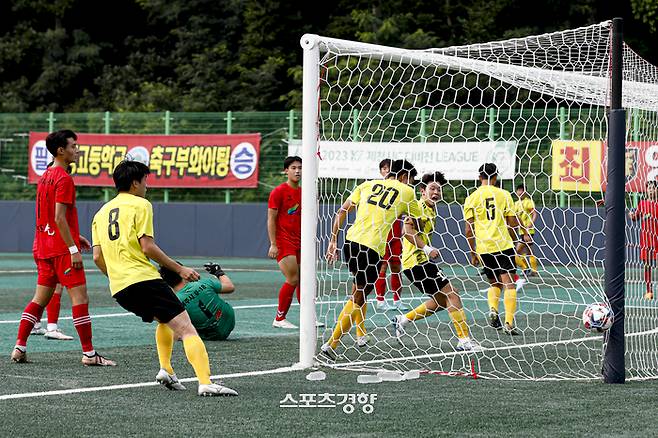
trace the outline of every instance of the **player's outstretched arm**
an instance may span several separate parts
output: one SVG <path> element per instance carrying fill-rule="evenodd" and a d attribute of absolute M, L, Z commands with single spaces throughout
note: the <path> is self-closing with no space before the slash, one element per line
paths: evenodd
<path fill-rule="evenodd" d="M 416 225 L 416 220 L 408 216 L 404 219 L 404 237 L 418 248 L 422 250 L 430 259 L 434 259 L 438 258 L 439 254 L 438 250 L 430 245 L 426 245 L 419 235 L 418 231 L 418 227 Z"/>
<path fill-rule="evenodd" d="M 100 246 L 93 246 L 93 260 L 96 265 L 101 272 L 106 276 L 107 276 L 107 269 L 102 250 Z"/>
<path fill-rule="evenodd" d="M 268 256 L 273 259 L 276 259 L 278 255 L 278 248 L 276 244 L 276 223 L 278 215 L 278 209 L 268 208 L 268 212 L 267 225 L 268 235 L 270 242 L 270 247 L 268 251 Z"/>
<path fill-rule="evenodd" d="M 474 220 L 471 218 L 465 221 L 465 236 L 467 240 L 470 249 L 471 259 L 471 263 L 475 266 L 479 266 L 479 259 L 476 252 L 475 241 L 474 228 Z"/>
<path fill-rule="evenodd" d="M 229 294 L 235 291 L 235 287 L 231 280 L 225 273 L 221 267 L 218 263 L 209 262 L 204 265 L 204 269 L 209 273 L 217 277 L 222 287 L 219 293 L 224 294 Z"/>
<path fill-rule="evenodd" d="M 348 213 L 351 210 L 355 207 L 354 203 L 348 199 L 343 204 L 337 212 L 334 218 L 332 226 L 332 230 L 331 237 L 326 254 L 326 258 L 329 263 L 333 263 L 338 259 L 337 244 L 338 234 L 342 225 L 343 224 Z"/>
<path fill-rule="evenodd" d="M 144 235 L 139 238 L 139 242 L 142 250 L 147 257 L 161 265 L 179 274 L 184 279 L 188 281 L 197 281 L 200 277 L 198 273 L 193 269 L 180 265 L 172 259 L 158 247 L 151 236 Z"/>

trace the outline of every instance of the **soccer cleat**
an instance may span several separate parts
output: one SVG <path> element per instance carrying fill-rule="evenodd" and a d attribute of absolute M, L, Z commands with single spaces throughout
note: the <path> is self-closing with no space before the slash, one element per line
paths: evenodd
<path fill-rule="evenodd" d="M 277 320 L 275 319 L 272 324 L 272 326 L 276 328 L 289 329 L 296 329 L 299 328 L 295 325 L 291 323 L 286 319 L 281 320 Z"/>
<path fill-rule="evenodd" d="M 320 353 L 327 359 L 331 361 L 336 361 L 337 359 L 337 355 L 334 349 L 327 343 L 324 343 L 320 348 Z"/>
<path fill-rule="evenodd" d="M 515 327 L 507 323 L 505 323 L 503 330 L 506 334 L 513 336 L 516 336 L 521 334 L 521 332 Z"/>
<path fill-rule="evenodd" d="M 232 389 L 222 385 L 215 383 L 211 383 L 206 385 L 199 384 L 198 389 L 198 396 L 237 396 L 238 392 Z"/>
<path fill-rule="evenodd" d="M 30 335 L 46 335 L 44 334 L 48 331 L 46 329 L 39 325 L 35 325 L 32 329 L 30 333 Z"/>
<path fill-rule="evenodd" d="M 401 337 L 406 334 L 401 321 L 404 316 L 402 315 L 397 315 L 391 319 L 396 338 L 400 344 L 402 344 Z"/>
<path fill-rule="evenodd" d="M 499 316 L 498 312 L 495 309 L 491 308 L 488 317 L 488 321 L 490 326 L 498 330 L 502 328 L 502 325 Z"/>
<path fill-rule="evenodd" d="M 71 336 L 65 334 L 59 329 L 55 329 L 57 330 L 47 331 L 44 334 L 44 338 L 54 340 L 71 340 L 75 339 Z"/>
<path fill-rule="evenodd" d="M 318 328 L 324 328 L 325 326 L 326 325 L 322 322 L 316 320 L 315 326 Z"/>
<path fill-rule="evenodd" d="M 175 374 L 169 374 L 165 369 L 161 369 L 156 376 L 156 381 L 161 385 L 170 390 L 186 390 L 186 387 L 180 383 Z"/>
<path fill-rule="evenodd" d="M 363 348 L 361 347 L 366 347 L 369 342 L 370 338 L 367 334 L 363 336 L 357 336 L 356 341 L 357 346 Z"/>
<path fill-rule="evenodd" d="M 518 278 L 515 282 L 516 289 L 517 291 L 521 289 L 527 282 L 527 280 L 522 278 Z"/>
<path fill-rule="evenodd" d="M 477 342 L 468 338 L 459 339 L 457 346 L 455 348 L 456 351 L 462 351 L 479 352 L 485 350 Z"/>
<path fill-rule="evenodd" d="M 644 296 L 645 299 L 648 300 L 653 300 L 654 296 L 653 292 L 651 291 L 647 291 Z"/>
<path fill-rule="evenodd" d="M 81 362 L 85 366 L 116 366 L 116 363 L 104 357 L 97 353 L 95 353 L 92 357 L 83 354 Z"/>
<path fill-rule="evenodd" d="M 396 308 L 392 306 L 385 300 L 377 300 L 375 305 L 376 309 L 382 311 L 386 311 L 395 309 Z"/>
<path fill-rule="evenodd" d="M 23 351 L 18 348 L 15 347 L 11 355 L 11 361 L 15 363 L 29 363 L 28 359 L 27 358 L 26 351 Z"/>

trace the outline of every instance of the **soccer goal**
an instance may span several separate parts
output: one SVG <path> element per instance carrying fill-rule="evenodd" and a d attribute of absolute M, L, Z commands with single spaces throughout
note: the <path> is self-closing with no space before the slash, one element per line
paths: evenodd
<path fill-rule="evenodd" d="M 600 206 L 606 185 L 606 150 L 610 88 L 612 22 L 604 22 L 592 26 L 529 37 L 455 47 L 411 50 L 305 35 L 301 39 L 304 55 L 303 188 L 301 280 L 305 287 L 301 310 L 300 361 L 307 366 L 316 361 L 331 368 L 365 370 L 411 370 L 502 379 L 599 379 L 605 347 L 604 335 L 584 329 L 581 315 L 588 304 L 607 301 L 604 291 L 605 207 Z M 455 330 L 445 310 L 408 325 L 399 341 L 391 327 L 391 319 L 403 310 L 381 310 L 372 304 L 375 293 L 370 293 L 365 321 L 369 342 L 359 347 L 354 327 L 340 339 L 335 362 L 316 354 L 320 342 L 326 341 L 351 290 L 351 278 L 344 260 L 330 265 L 324 259 L 335 213 L 357 185 L 367 179 L 381 178 L 377 164 L 384 158 L 410 160 L 421 174 L 441 170 L 449 180 L 440 203 L 431 242 L 440 252 L 439 265 L 461 296 L 472 338 L 484 348 L 480 352 L 460 352 L 455 349 Z M 518 269 L 516 325 L 522 334 L 512 337 L 488 325 L 487 280 L 470 262 L 462 209 L 464 199 L 477 187 L 478 167 L 485 162 L 497 163 L 502 188 L 514 193 L 517 186 L 524 185 L 538 212 L 531 251 L 536 258 L 538 274 L 530 276 Z M 645 196 L 645 183 L 658 175 L 658 69 L 623 45 L 623 106 L 626 110 L 626 210 L 631 211 Z M 627 222 L 626 227 L 614 231 L 626 236 L 625 327 L 627 378 L 635 379 L 658 377 L 658 305 L 644 296 L 647 283 L 639 245 L 640 222 Z M 402 304 L 411 309 L 427 298 L 402 276 Z M 350 222 L 349 217 L 340 233 L 339 250 Z M 316 333 L 315 318 L 327 326 Z"/>

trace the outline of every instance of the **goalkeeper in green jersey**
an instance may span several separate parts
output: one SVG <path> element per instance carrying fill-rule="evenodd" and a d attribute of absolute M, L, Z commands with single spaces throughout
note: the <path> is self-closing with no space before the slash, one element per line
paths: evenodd
<path fill-rule="evenodd" d="M 201 338 L 208 341 L 223 340 L 227 339 L 235 325 L 234 311 L 230 304 L 220 298 L 218 294 L 228 294 L 233 292 L 235 288 L 232 282 L 217 263 L 206 263 L 203 268 L 214 277 L 208 278 L 203 278 L 195 282 L 189 282 L 183 279 L 175 272 L 161 266 L 159 272 L 164 281 L 172 288 L 188 313 L 193 324 Z"/>

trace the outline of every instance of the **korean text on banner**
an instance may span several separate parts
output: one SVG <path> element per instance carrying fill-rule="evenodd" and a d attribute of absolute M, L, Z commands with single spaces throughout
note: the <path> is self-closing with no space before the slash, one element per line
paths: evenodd
<path fill-rule="evenodd" d="M 260 146 L 260 134 L 215 135 L 131 135 L 77 134 L 80 153 L 78 161 L 72 165 L 72 174 L 77 185 L 82 186 L 113 186 L 112 171 L 124 158 L 140 161 L 149 166 L 151 173 L 148 181 L 149 187 L 172 188 L 254 188 L 258 186 L 258 170 Z M 45 140 L 47 133 L 31 132 L 29 142 L 29 151 L 28 182 L 36 183 L 45 170 L 52 157 L 46 149 Z"/>
<path fill-rule="evenodd" d="M 602 173 L 602 141 L 571 141 L 553 140 L 552 145 L 552 166 L 551 189 L 558 191 L 574 191 L 597 192 L 601 191 Z"/>

